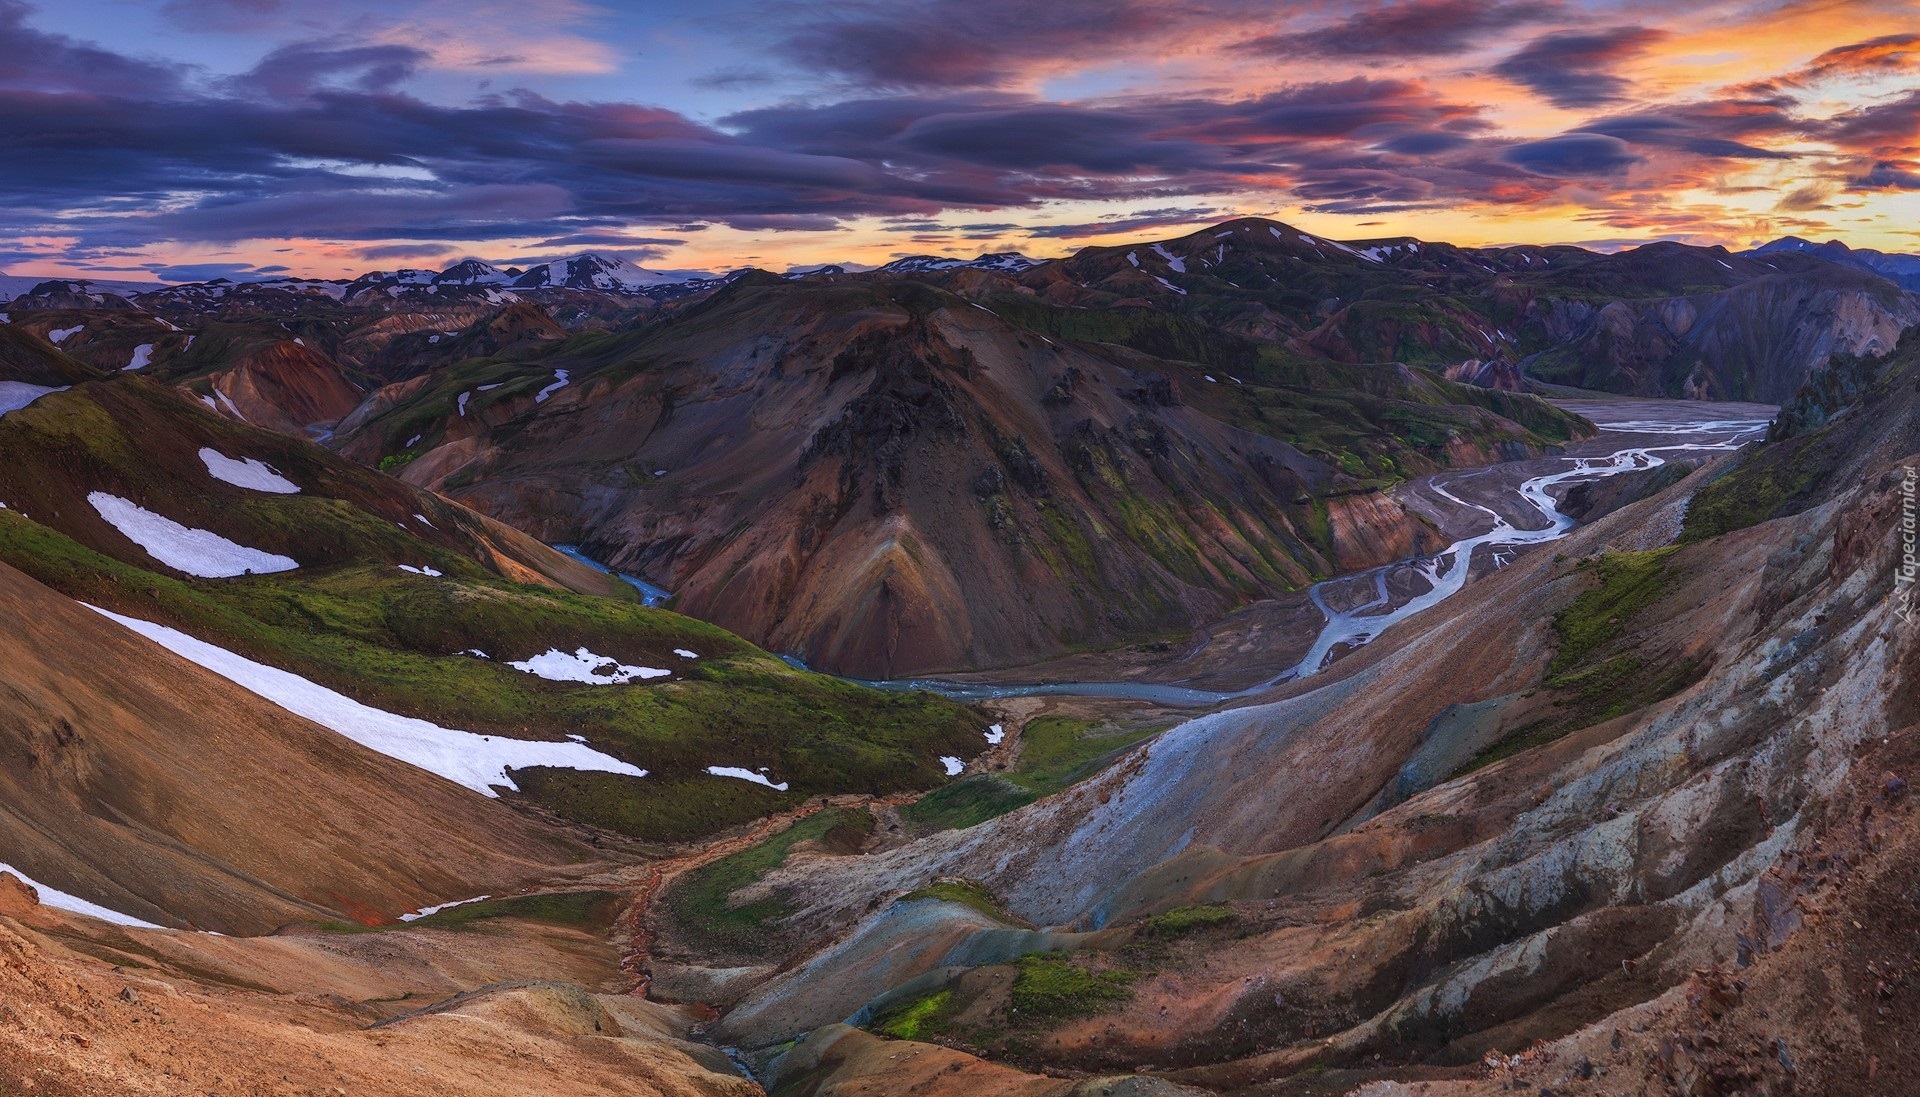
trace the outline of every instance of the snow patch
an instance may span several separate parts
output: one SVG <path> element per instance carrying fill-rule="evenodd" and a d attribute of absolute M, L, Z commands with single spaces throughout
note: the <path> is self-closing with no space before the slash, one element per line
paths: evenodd
<path fill-rule="evenodd" d="M 1160 243 L 1155 243 L 1152 249 L 1167 261 L 1171 270 L 1177 273 L 1185 273 L 1186 269 L 1184 260 L 1173 255 Z"/>
<path fill-rule="evenodd" d="M 939 759 L 945 770 L 945 774 L 950 777 L 960 775 L 964 770 L 965 766 L 960 758 L 952 756 L 943 756 Z"/>
<path fill-rule="evenodd" d="M 206 578 L 275 573 L 296 569 L 300 565 L 292 558 L 246 547 L 206 530 L 186 527 L 118 496 L 95 491 L 87 499 L 102 518 L 160 562 L 186 574 Z"/>
<path fill-rule="evenodd" d="M 135 347 L 129 362 L 123 369 L 128 370 L 137 370 L 142 369 L 151 364 L 151 360 L 154 344 L 149 343 L 139 345 Z"/>
<path fill-rule="evenodd" d="M 274 494 L 300 494 L 301 488 L 261 461 L 251 458 L 230 458 L 209 447 L 202 447 L 197 453 L 214 479 L 239 487 Z"/>
<path fill-rule="evenodd" d="M 508 666 L 552 681 L 575 682 L 590 684 L 624 684 L 635 679 L 647 679 L 670 676 L 669 670 L 621 664 L 612 658 L 595 654 L 584 646 L 569 654 L 554 648 L 523 661 L 509 662 Z"/>
<path fill-rule="evenodd" d="M 541 766 L 644 777 L 647 771 L 576 743 L 532 742 L 444 728 L 430 722 L 375 709 L 291 673 L 250 660 L 173 629 L 88 606 L 146 638 L 276 704 L 376 752 L 420 768 L 489 797 L 498 797 L 493 785 L 518 790 L 508 770 Z"/>
<path fill-rule="evenodd" d="M 89 916 L 110 923 L 127 927 L 158 930 L 164 927 L 121 913 L 47 886 L 36 881 L 11 865 L 0 861 L 0 871 L 10 872 L 37 892 L 42 905 Z"/>
<path fill-rule="evenodd" d="M 52 387 L 35 385 L 14 381 L 0 381 L 0 415 L 25 408 L 41 397 L 55 392 L 64 391 L 68 386 Z"/>
<path fill-rule="evenodd" d="M 415 912 L 400 915 L 399 920 L 403 922 L 410 922 L 425 918 L 444 910 L 490 899 L 491 895 L 482 895 L 477 897 L 438 904 L 421 909 Z"/>
<path fill-rule="evenodd" d="M 244 416 L 226 393 L 215 386 L 213 392 L 220 402 L 233 417 L 242 421 L 246 421 Z"/>
<path fill-rule="evenodd" d="M 557 390 L 566 386 L 569 382 L 569 370 L 557 369 L 555 373 L 555 381 L 536 393 L 536 403 L 543 403 Z"/>
<path fill-rule="evenodd" d="M 998 745 L 1004 740 L 1005 734 L 1003 724 L 993 724 L 984 731 L 984 736 L 989 745 Z"/>
<path fill-rule="evenodd" d="M 1138 269 L 1141 265 L 1136 252 L 1130 251 L 1127 255 L 1127 259 L 1132 266 Z"/>
<path fill-rule="evenodd" d="M 762 772 L 758 772 L 736 767 L 709 766 L 706 771 L 711 775 L 750 781 L 781 792 L 788 791 L 789 783 L 785 782 L 775 783 Z"/>
<path fill-rule="evenodd" d="M 418 567 L 402 564 L 397 566 L 399 570 L 428 577 L 441 577 L 444 573 L 429 566 Z"/>
<path fill-rule="evenodd" d="M 55 344 L 60 344 L 72 336 L 84 330 L 84 325 L 77 325 L 70 328 L 51 330 L 48 336 L 49 341 Z"/>
<path fill-rule="evenodd" d="M 468 402 L 472 394 L 471 392 L 462 392 L 457 399 L 457 404 L 458 414 L 462 417 L 466 416 Z"/>
<path fill-rule="evenodd" d="M 686 649 L 676 648 L 672 652 L 679 657 L 690 659 L 698 659 L 699 657 L 697 653 Z"/>
<path fill-rule="evenodd" d="M 1165 288 L 1181 295 L 1187 295 L 1187 291 L 1158 276 L 1153 276 L 1155 280 Z"/>

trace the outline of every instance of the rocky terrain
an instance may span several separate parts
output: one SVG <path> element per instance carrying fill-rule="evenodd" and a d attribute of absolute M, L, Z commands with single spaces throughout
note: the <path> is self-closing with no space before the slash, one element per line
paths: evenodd
<path fill-rule="evenodd" d="M 1477 1092 L 1522 1088 L 1560 1093 L 1906 1092 L 1916 1000 L 1911 847 L 1920 833 L 1908 787 L 1920 724 L 1914 638 L 1895 591 L 1903 469 L 1920 449 L 1920 343 L 1908 340 L 1860 401 L 1819 429 L 1746 449 L 1511 564 L 1328 671 L 1262 701 L 1177 725 L 1067 792 L 983 822 L 887 841 L 860 856 L 791 856 L 739 894 L 782 896 L 799 951 L 725 991 L 732 1004 L 716 1031 L 726 1042 L 762 1049 L 776 1093 L 862 1093 L 930 1039 L 928 1091 L 1055 1092 L 1036 1074 L 980 1074 L 967 1056 L 1040 1071 L 1149 1072 L 1168 1083 L 1230 1093 Z M 670 891 L 663 926 L 697 956 L 703 932 Z"/>

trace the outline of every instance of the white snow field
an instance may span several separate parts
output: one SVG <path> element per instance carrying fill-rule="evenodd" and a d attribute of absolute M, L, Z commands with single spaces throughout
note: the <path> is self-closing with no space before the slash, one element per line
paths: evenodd
<path fill-rule="evenodd" d="M 554 649 L 522 661 L 508 662 L 508 666 L 552 681 L 575 682 L 600 685 L 609 684 L 624 684 L 635 679 L 647 679 L 670 676 L 671 670 L 621 664 L 611 657 L 598 655 L 583 646 L 571 654 Z"/>
<path fill-rule="evenodd" d="M 140 370 L 151 364 L 151 360 L 154 344 L 148 343 L 135 347 L 129 362 L 123 369 L 128 370 Z"/>
<path fill-rule="evenodd" d="M 644 778 L 647 771 L 575 742 L 532 742 L 466 732 L 373 708 L 291 673 L 253 661 L 179 631 L 89 606 L 137 633 L 301 717 L 306 718 L 376 752 L 425 770 L 492 798 L 499 796 L 494 786 L 518 790 L 507 770 L 537 766 L 604 772 Z"/>
<path fill-rule="evenodd" d="M 179 571 L 202 578 L 220 578 L 251 574 L 268 574 L 296 569 L 300 565 L 292 558 L 243 546 L 209 531 L 186 527 L 118 496 L 96 491 L 88 495 L 88 500 L 101 517 L 160 562 Z"/>
<path fill-rule="evenodd" d="M 947 776 L 956 776 L 962 773 L 965 767 L 963 762 L 960 758 L 952 756 L 941 756 L 940 760 Z"/>
<path fill-rule="evenodd" d="M 197 452 L 213 478 L 232 485 L 258 491 L 277 494 L 296 494 L 302 489 L 263 462 L 253 458 L 230 458 L 209 447 L 203 447 Z"/>
<path fill-rule="evenodd" d="M 41 905 L 89 916 L 111 923 L 127 927 L 158 930 L 164 927 L 121 913 L 47 886 L 34 880 L 20 870 L 0 861 L 0 871 L 9 872 L 37 891 Z"/>

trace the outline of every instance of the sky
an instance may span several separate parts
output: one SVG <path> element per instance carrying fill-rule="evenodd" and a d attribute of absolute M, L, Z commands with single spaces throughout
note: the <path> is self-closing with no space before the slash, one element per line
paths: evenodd
<path fill-rule="evenodd" d="M 1744 248 L 1784 234 L 1920 253 L 1920 0 L 1707 0 L 1703 3 L 1477 0 L 843 0 L 833 3 L 780 0 L 0 0 L 0 270 L 18 274 L 172 281 L 288 274 L 331 278 L 396 267 L 444 267 L 467 256 L 515 266 L 593 250 L 662 270 L 726 270 L 1017 250 L 1036 257 L 1183 234 L 1237 215 L 1271 216 L 1337 240 L 1412 236 L 1465 244 L 1572 243 L 1612 250 L 1659 238 Z"/>

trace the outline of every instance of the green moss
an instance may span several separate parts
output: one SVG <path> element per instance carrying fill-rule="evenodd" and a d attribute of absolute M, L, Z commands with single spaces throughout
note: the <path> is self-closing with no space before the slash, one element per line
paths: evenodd
<path fill-rule="evenodd" d="M 1018 962 L 1010 999 L 1010 1016 L 1025 1024 L 1044 1024 L 1107 1012 L 1132 998 L 1130 986 L 1135 977 L 1131 972 L 1116 970 L 1093 972 L 1060 958 L 1049 956 L 1027 956 Z"/>
<path fill-rule="evenodd" d="M 1591 655 L 1621 635 L 1631 617 L 1658 601 L 1668 589 L 1665 561 L 1678 549 L 1671 547 L 1642 552 L 1604 553 L 1597 564 L 1599 585 L 1581 594 L 1555 617 L 1554 623 L 1561 639 L 1549 672 L 1557 676 L 1584 663 Z"/>
<path fill-rule="evenodd" d="M 934 883 L 903 896 L 899 902 L 909 902 L 921 900 L 937 900 L 966 906 L 996 921 L 1004 923 L 1014 923 L 1018 920 L 1009 915 L 985 887 L 973 881 L 943 880 Z"/>
<path fill-rule="evenodd" d="M 929 829 L 964 829 L 1004 814 L 1032 802 L 1038 798 L 1036 793 L 996 774 L 978 774 L 965 777 L 930 793 L 902 809 L 900 814 L 910 822 Z"/>
<path fill-rule="evenodd" d="M 1103 768 L 1126 749 L 1169 725 L 1121 730 L 1114 730 L 1102 722 L 1055 716 L 1043 716 L 1030 721 L 1022 731 L 1020 760 L 1017 768 L 1009 777 L 1014 784 L 1040 796 L 1050 795 L 1084 779 Z"/>
<path fill-rule="evenodd" d="M 871 1025 L 872 1031 L 895 1039 L 915 1040 L 944 1031 L 946 1025 L 947 1015 L 953 1002 L 953 991 L 943 989 L 893 1008 L 876 1017 Z"/>
<path fill-rule="evenodd" d="M 1209 904 L 1179 907 L 1148 919 L 1141 926 L 1141 932 L 1152 937 L 1163 938 L 1176 937 L 1232 921 L 1235 916 L 1230 909 L 1222 905 Z"/>
<path fill-rule="evenodd" d="M 1839 447 L 1831 436 L 1832 425 L 1810 435 L 1770 444 L 1750 454 L 1719 477 L 1700 488 L 1689 502 L 1680 541 L 1690 543 L 1749 527 L 1793 511 L 1827 480 L 1839 462 Z"/>
<path fill-rule="evenodd" d="M 837 809 L 815 813 L 767 840 L 686 874 L 669 889 L 664 902 L 678 934 L 695 948 L 731 955 L 768 956 L 779 950 L 778 924 L 795 911 L 784 898 L 771 897 L 733 904 L 732 894 L 756 883 L 785 862 L 794 847 L 805 840 L 845 847 L 872 831 L 873 819 L 868 811 Z"/>

